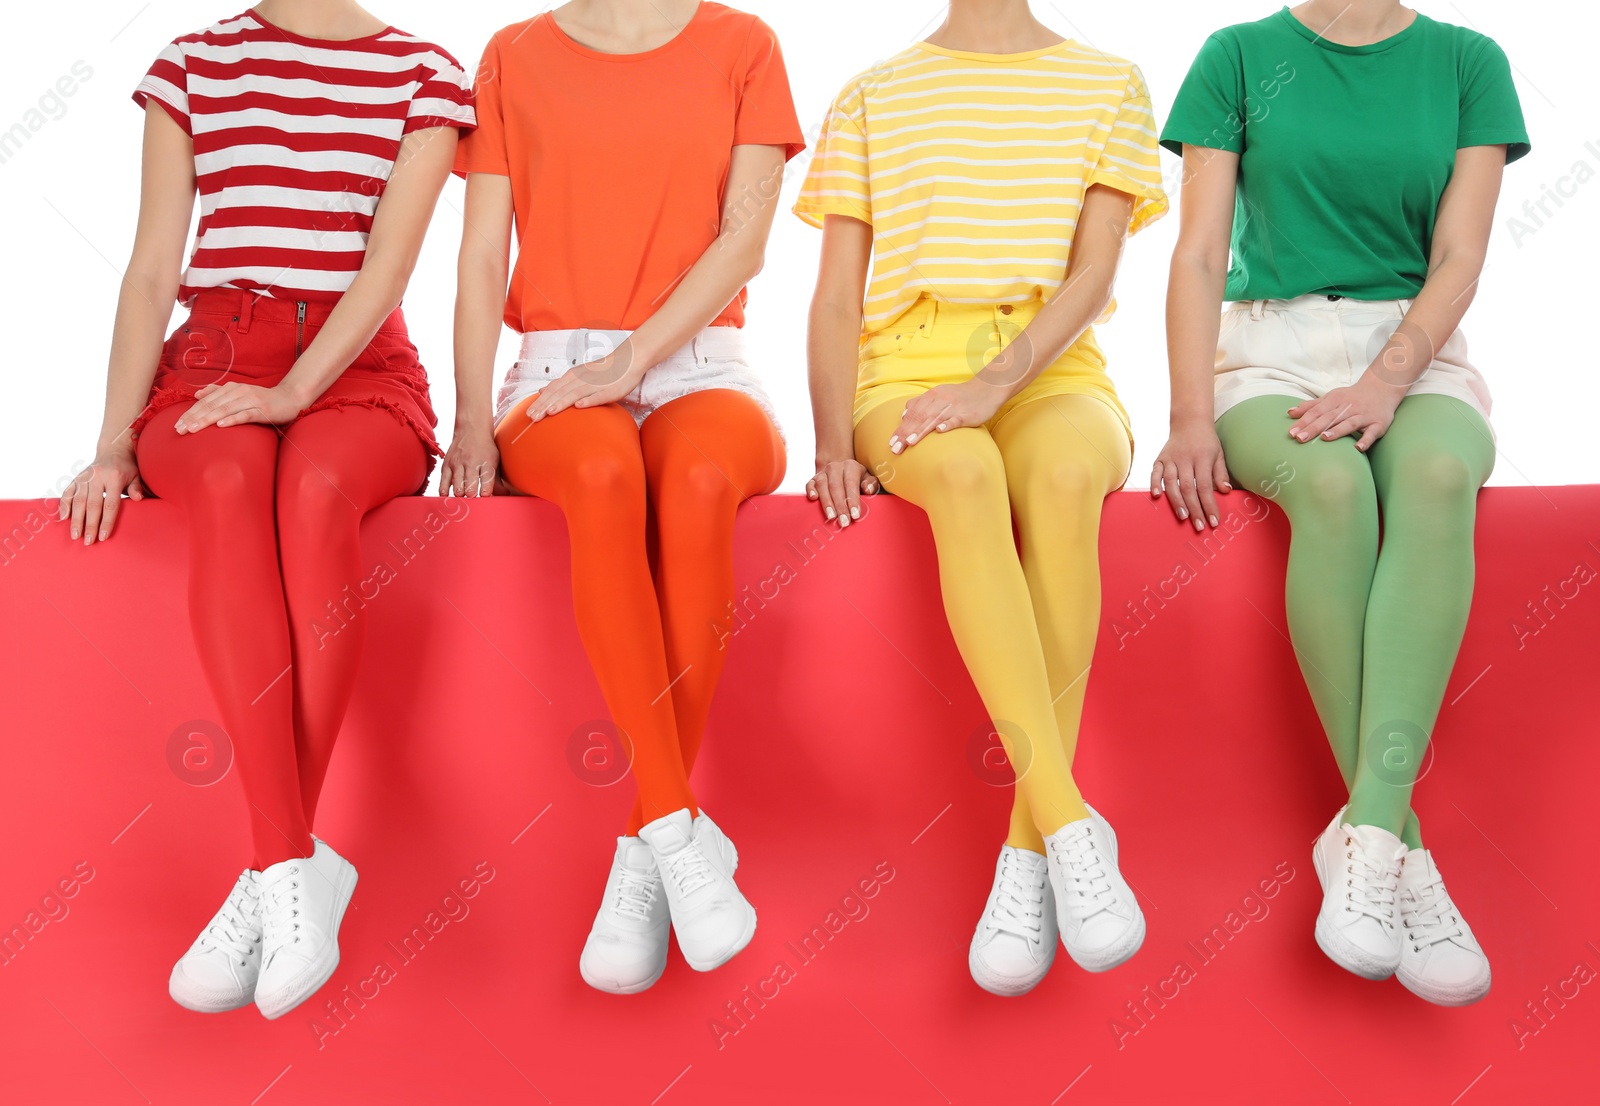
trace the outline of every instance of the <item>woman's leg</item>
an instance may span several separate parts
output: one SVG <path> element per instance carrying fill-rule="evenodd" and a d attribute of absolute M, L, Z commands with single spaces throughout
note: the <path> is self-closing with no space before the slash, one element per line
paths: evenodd
<path fill-rule="evenodd" d="M 276 519 L 285 595 L 289 613 L 294 664 L 295 728 L 301 792 L 307 826 L 312 824 L 332 751 L 350 700 L 366 629 L 357 588 L 364 576 L 359 539 L 360 522 L 370 510 L 398 496 L 415 492 L 426 478 L 427 454 L 416 434 L 387 412 L 368 407 L 348 406 L 311 413 L 286 430 L 278 455 Z"/>
<path fill-rule="evenodd" d="M 497 437 L 505 477 L 517 490 L 555 502 L 564 512 L 569 528 L 574 606 L 580 634 L 613 719 L 629 744 L 643 817 L 646 823 L 683 808 L 698 812 L 683 763 L 675 717 L 661 613 L 646 550 L 646 474 L 638 429 L 630 415 L 615 405 L 565 411 L 533 424 L 523 416 L 532 396 L 510 411 Z"/>
<path fill-rule="evenodd" d="M 1285 412 L 1299 402 L 1296 398 L 1271 396 L 1246 400 L 1224 413 L 1216 422 L 1229 469 L 1240 492 L 1264 496 L 1285 511 L 1292 529 L 1286 580 L 1286 607 L 1290 639 L 1347 789 L 1355 783 L 1361 731 L 1364 631 L 1378 551 L 1378 506 L 1370 459 L 1355 449 L 1354 439 L 1297 441 L 1287 435 L 1293 420 Z M 1414 848 L 1421 838 L 1414 817 L 1406 823 L 1404 838 Z"/>
<path fill-rule="evenodd" d="M 1449 396 L 1417 395 L 1402 400 L 1388 433 L 1371 448 L 1371 466 L 1384 519 L 1383 543 L 1367 607 L 1364 676 L 1361 698 L 1360 749 L 1347 821 L 1397 831 L 1407 821 L 1412 790 L 1465 631 L 1474 583 L 1474 530 L 1477 493 L 1493 469 L 1496 448 L 1485 420 L 1468 404 Z"/>
<path fill-rule="evenodd" d="M 158 496 L 183 504 L 188 521 L 190 618 L 200 660 L 231 742 L 249 810 L 256 871 L 288 858 L 310 855 L 312 847 L 301 797 L 294 733 L 290 633 L 279 560 L 273 505 L 280 437 L 276 428 L 252 425 L 208 429 L 178 436 L 173 423 L 191 404 L 179 404 L 160 412 L 139 435 L 138 457 L 142 478 Z"/>
<path fill-rule="evenodd" d="M 1021 560 L 1042 642 L 1056 722 L 1066 762 L 1070 767 L 1074 756 L 1090 666 L 1097 638 L 1101 599 L 1098 539 L 1104 497 L 1123 483 L 1131 463 L 1131 448 L 1125 426 L 1108 405 L 1090 396 L 1061 395 L 1029 401 L 1006 413 L 993 427 L 993 436 L 1004 462 L 1012 511 L 1016 517 L 1021 541 Z M 1042 854 L 1046 850 L 1022 788 L 1016 788 L 1008 844 Z"/>
<path fill-rule="evenodd" d="M 1017 789 L 1025 796 L 1041 837 L 1088 816 L 1075 783 L 1056 722 L 1048 670 L 1032 599 L 1014 540 L 1005 466 L 999 449 L 987 430 L 971 428 L 931 434 L 899 455 L 890 454 L 887 442 L 901 419 L 904 402 L 892 399 L 868 411 L 855 429 L 856 455 L 881 478 L 886 489 L 924 509 L 929 518 L 937 551 L 943 599 L 953 637 L 1017 774 Z"/>
<path fill-rule="evenodd" d="M 717 389 L 694 393 L 664 405 L 646 419 L 640 434 L 649 494 L 655 510 L 658 541 L 656 584 L 660 602 L 679 742 L 685 771 L 692 771 L 728 648 L 729 615 L 734 598 L 733 527 L 738 506 L 752 495 L 770 493 L 781 481 L 785 465 L 784 445 L 769 417 L 753 399 L 737 391 Z M 636 802 L 625 833 L 632 837 L 648 821 L 641 802 Z"/>

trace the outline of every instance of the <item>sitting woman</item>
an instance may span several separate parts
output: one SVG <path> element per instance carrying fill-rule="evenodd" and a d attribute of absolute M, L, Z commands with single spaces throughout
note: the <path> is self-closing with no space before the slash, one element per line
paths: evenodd
<path fill-rule="evenodd" d="M 1350 797 L 1315 841 L 1313 861 L 1324 891 L 1314 937 L 1333 962 L 1367 979 L 1391 977 L 1428 1001 L 1449 1005 L 1472 1003 L 1490 990 L 1490 966 L 1423 845 L 1410 798 L 1466 626 L 1473 588 L 1475 496 L 1495 465 L 1489 394 L 1458 327 L 1478 287 L 1504 166 L 1530 149 L 1506 57 L 1491 40 L 1384 0 L 1315 0 L 1223 31 L 1207 40 L 1181 89 L 1161 141 L 1184 158 L 1181 235 L 1172 263 L 1168 310 L 1174 431 L 1155 465 L 1151 488 L 1199 531 L 1219 521 L 1215 495 L 1236 483 L 1266 495 L 1285 511 L 1292 529 L 1286 592 L 1289 637 Z"/>
<path fill-rule="evenodd" d="M 442 487 L 459 495 L 492 494 L 498 465 L 512 489 L 559 504 L 569 527 L 576 620 L 603 695 L 628 748 L 639 794 L 616 849 L 604 897 L 578 966 L 589 985 L 615 994 L 643 991 L 665 971 L 669 923 L 691 968 L 713 970 L 745 947 L 754 934 L 756 915 L 734 882 L 735 847 L 698 805 L 688 782 L 724 660 L 734 593 L 732 553 L 734 515 L 745 498 L 777 488 L 786 459 L 771 407 L 742 343 L 746 283 L 760 271 L 785 161 L 804 147 L 777 40 L 757 18 L 716 3 L 687 0 L 575 0 L 493 36 L 478 79 L 482 130 L 462 146 L 458 167 L 468 178 L 457 315 L 458 417 Z M 521 354 L 491 406 L 493 364 L 502 320 L 522 336 Z M 653 510 L 658 549 L 654 576 L 646 538 L 647 512 Z M 514 227 L 519 249 L 514 270 L 507 267 Z"/>
<path fill-rule="evenodd" d="M 1076 963 L 1095 972 L 1124 963 L 1144 941 L 1145 917 L 1118 868 L 1117 839 L 1106 819 L 1085 803 L 1070 773 L 1100 611 L 1098 532 L 1103 499 L 1125 481 L 1131 461 L 1130 430 L 1090 324 L 1109 316 L 1123 241 L 1165 211 L 1151 103 L 1138 67 L 1057 35 L 1034 18 L 1026 1 L 952 0 L 947 20 L 935 33 L 847 84 L 834 106 L 795 211 L 824 230 L 820 274 L 811 314 L 810 359 L 818 460 L 808 492 L 841 527 L 861 516 L 860 494 L 880 488 L 922 506 L 931 522 L 949 627 L 1017 776 L 1010 827 L 968 956 L 973 980 L 996 995 L 1022 995 L 1042 980 L 1053 960 L 1057 935 Z"/>
<path fill-rule="evenodd" d="M 286 1013 L 321 987 L 339 964 L 338 929 L 357 880 L 356 868 L 309 831 L 361 658 L 364 621 L 357 616 L 329 634 L 326 610 L 361 575 L 359 524 L 374 507 L 423 489 L 436 454 L 427 379 L 398 308 L 463 129 L 474 125 L 467 77 L 445 51 L 384 24 L 349 0 L 263 0 L 253 10 L 168 45 L 134 95 L 145 111 L 143 189 L 136 242 L 118 306 L 103 427 L 95 461 L 63 496 L 60 510 L 87 544 L 110 537 L 124 490 L 137 501 L 148 491 L 183 505 L 189 528 L 189 608 L 199 657 L 235 756 L 252 832 L 253 855 L 220 910 L 171 973 L 170 996 L 189 1009 L 214 1013 L 254 1003 L 270 1019 Z M 179 273 L 197 189 L 202 214 L 188 269 Z M 189 308 L 189 318 L 162 343 L 174 298 Z"/>

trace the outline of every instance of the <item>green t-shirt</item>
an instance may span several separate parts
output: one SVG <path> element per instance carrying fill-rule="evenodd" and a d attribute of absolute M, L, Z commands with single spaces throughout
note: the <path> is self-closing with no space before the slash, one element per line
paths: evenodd
<path fill-rule="evenodd" d="M 1528 137 L 1506 56 L 1491 38 L 1417 14 L 1411 26 L 1367 47 L 1339 45 L 1322 39 L 1285 8 L 1268 18 L 1223 29 L 1206 40 L 1178 94 L 1160 141 L 1180 156 L 1184 143 L 1241 154 L 1227 299 L 1286 299 L 1313 292 L 1366 300 L 1415 298 L 1424 284 L 1439 201 L 1451 177 L 1458 147 L 1506 144 L 1508 163 L 1529 152 Z"/>

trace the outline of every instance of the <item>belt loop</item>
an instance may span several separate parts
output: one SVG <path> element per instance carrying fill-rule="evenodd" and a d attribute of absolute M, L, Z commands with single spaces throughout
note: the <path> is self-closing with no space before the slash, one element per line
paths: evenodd
<path fill-rule="evenodd" d="M 1267 301 L 1263 299 L 1251 300 L 1250 316 L 1252 320 L 1259 321 L 1263 318 L 1265 305 Z"/>
<path fill-rule="evenodd" d="M 241 305 L 237 320 L 239 324 L 237 329 L 240 334 L 248 333 L 250 329 L 253 315 L 253 308 L 256 297 L 254 293 L 247 290 L 241 293 Z"/>

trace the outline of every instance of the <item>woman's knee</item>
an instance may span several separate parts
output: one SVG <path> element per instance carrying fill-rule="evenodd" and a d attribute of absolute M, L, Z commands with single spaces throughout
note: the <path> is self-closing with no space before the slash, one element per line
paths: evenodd
<path fill-rule="evenodd" d="M 1279 498 L 1292 520 L 1316 518 L 1345 524 L 1367 516 L 1376 517 L 1376 493 L 1370 471 L 1364 462 L 1359 464 L 1306 466 L 1279 483 Z"/>
<path fill-rule="evenodd" d="M 294 523 L 291 527 L 280 526 L 281 534 L 329 526 L 346 519 L 358 523 L 363 511 L 358 508 L 351 495 L 341 488 L 337 471 L 314 463 L 302 453 L 287 448 L 280 457 L 276 481 L 276 509 L 280 523 Z"/>
<path fill-rule="evenodd" d="M 1460 502 L 1474 500 L 1479 489 L 1478 478 L 1466 458 L 1454 453 L 1440 450 L 1411 452 L 1392 465 L 1392 482 L 1394 491 L 1423 502 Z"/>

